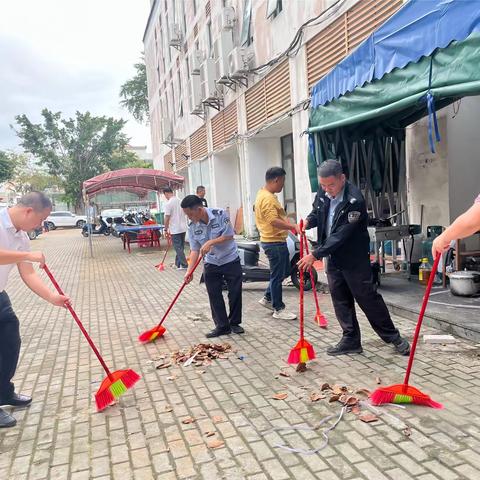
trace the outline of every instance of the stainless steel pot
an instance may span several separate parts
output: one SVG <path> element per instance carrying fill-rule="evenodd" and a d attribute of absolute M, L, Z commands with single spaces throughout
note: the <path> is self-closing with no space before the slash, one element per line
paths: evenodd
<path fill-rule="evenodd" d="M 458 296 L 469 296 L 478 295 L 480 292 L 480 272 L 463 270 L 465 271 L 459 271 L 453 272 L 449 274 L 450 284 L 450 289 L 452 294 Z"/>

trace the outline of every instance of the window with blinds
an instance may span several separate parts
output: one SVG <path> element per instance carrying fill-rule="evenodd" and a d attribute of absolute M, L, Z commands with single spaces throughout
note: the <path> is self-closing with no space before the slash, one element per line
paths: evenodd
<path fill-rule="evenodd" d="M 238 129 L 237 122 L 237 107 L 236 102 L 234 102 L 228 106 L 214 117 L 211 122 L 212 134 L 213 150 L 218 150 L 230 140 L 233 135 L 237 133 Z"/>
<path fill-rule="evenodd" d="M 313 87 L 316 83 L 372 33 L 402 6 L 404 0 L 361 0 L 313 38 L 307 44 L 307 76 L 309 88 Z"/>
<path fill-rule="evenodd" d="M 273 118 L 289 109 L 291 104 L 290 95 L 290 80 L 289 63 L 287 59 L 280 65 L 246 92 L 245 96 L 247 117 L 247 126 L 248 130 L 256 128 Z"/>
<path fill-rule="evenodd" d="M 195 132 L 190 136 L 190 149 L 192 161 L 206 157 L 208 153 L 207 136 L 206 126 L 204 125 Z"/>

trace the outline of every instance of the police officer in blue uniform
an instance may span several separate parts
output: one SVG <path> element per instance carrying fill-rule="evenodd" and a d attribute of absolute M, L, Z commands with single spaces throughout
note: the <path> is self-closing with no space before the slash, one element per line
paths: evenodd
<path fill-rule="evenodd" d="M 244 329 L 240 326 L 242 319 L 242 273 L 240 261 L 236 244 L 234 240 L 234 231 L 230 221 L 225 211 L 221 209 L 205 208 L 202 204 L 202 199 L 195 195 L 187 195 L 180 204 L 184 212 L 191 221 L 188 230 L 191 253 L 189 259 L 189 264 L 185 279 L 188 283 L 193 279 L 192 270 L 200 254 L 204 257 L 204 277 L 215 327 L 212 331 L 206 334 L 207 339 L 233 333 L 244 333 Z M 227 314 L 222 292 L 222 286 L 225 281 L 228 288 L 229 314 Z"/>
<path fill-rule="evenodd" d="M 341 164 L 335 160 L 327 160 L 319 167 L 319 181 L 321 188 L 317 193 L 313 205 L 313 209 L 306 219 L 305 229 L 317 227 L 319 247 L 299 262 L 299 266 L 306 269 L 317 259 L 326 259 L 326 270 L 331 297 L 337 318 L 343 331 L 343 335 L 338 345 L 326 349 L 329 356 L 362 352 L 360 327 L 356 315 L 354 302 L 356 301 L 365 314 L 375 332 L 387 343 L 393 344 L 397 352 L 408 356 L 410 348 L 408 341 L 400 336 L 399 332 L 395 327 L 382 297 L 373 289 L 372 274 L 369 253 L 370 240 L 367 228 L 368 218 L 365 201 L 359 189 L 346 180 Z"/>

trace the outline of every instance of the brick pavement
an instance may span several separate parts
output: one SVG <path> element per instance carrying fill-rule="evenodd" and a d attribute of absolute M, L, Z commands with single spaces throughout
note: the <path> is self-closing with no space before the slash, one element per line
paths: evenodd
<path fill-rule="evenodd" d="M 157 371 L 152 358 L 205 340 L 203 333 L 211 328 L 206 291 L 196 282 L 188 287 L 166 323 L 168 334 L 154 344 L 141 345 L 136 341 L 137 334 L 154 325 L 177 289 L 183 273 L 168 269 L 157 273 L 153 268 L 160 255 L 134 247 L 131 256 L 122 251 L 119 239 L 94 237 L 95 260 L 89 259 L 88 243 L 76 230 L 51 232 L 32 243 L 32 248 L 45 250 L 49 264 L 64 290 L 70 294 L 82 319 L 112 369 L 133 368 L 144 378 L 122 398 L 119 405 L 96 414 L 92 398 L 105 374 L 67 312 L 54 308 L 32 295 L 13 273 L 8 290 L 21 323 L 23 345 L 16 381 L 19 391 L 35 396 L 31 408 L 15 411 L 18 427 L 0 432 L 0 479 L 99 479 L 247 479 L 251 480 L 272 479 L 433 479 L 480 478 L 480 421 L 476 402 L 480 395 L 480 350 L 473 344 L 459 340 L 454 346 L 420 345 L 411 383 L 446 405 L 442 411 L 413 406 L 404 409 L 392 406 L 383 407 L 380 421 L 369 425 L 361 422 L 350 412 L 330 435 L 330 445 L 316 455 L 308 456 L 281 451 L 273 446 L 281 442 L 307 449 L 319 447 L 323 441 L 318 432 L 305 431 L 266 433 L 270 428 L 288 425 L 315 425 L 325 416 L 339 413 L 341 404 L 321 400 L 312 404 L 308 394 L 327 382 L 374 389 L 378 376 L 384 384 L 401 382 L 407 359 L 394 354 L 391 347 L 382 343 L 371 331 L 362 315 L 364 355 L 334 358 L 326 356 L 323 350 L 338 339 L 339 333 L 328 296 L 321 296 L 322 308 L 332 323 L 328 331 L 320 330 L 308 320 L 305 334 L 315 347 L 318 357 L 306 373 L 298 374 L 284 362 L 298 335 L 296 322 L 275 322 L 257 303 L 263 284 L 247 284 L 244 293 L 244 335 L 223 337 L 234 345 L 238 352 L 205 368 L 175 366 Z M 414 323 L 395 317 L 398 327 L 411 338 Z M 297 293 L 293 287 L 286 289 L 287 303 L 294 307 Z M 212 450 L 207 443 L 213 439 L 224 441 L 224 446 Z M 313 318 L 312 299 L 307 297 L 307 318 Z M 276 392 L 288 392 L 286 400 L 271 399 Z M 289 378 L 277 375 L 281 368 L 290 373 Z M 195 423 L 183 424 L 185 417 L 195 417 Z M 215 436 L 206 438 L 205 431 L 215 431 Z M 412 434 L 408 437 L 402 432 L 408 426 Z M 423 332 L 436 333 L 430 327 Z"/>

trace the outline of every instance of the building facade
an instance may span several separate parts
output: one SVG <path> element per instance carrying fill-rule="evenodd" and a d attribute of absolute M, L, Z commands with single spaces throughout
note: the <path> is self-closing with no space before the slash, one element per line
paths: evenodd
<path fill-rule="evenodd" d="M 154 166 L 186 177 L 185 193 L 193 193 L 197 184 L 206 186 L 209 204 L 228 209 L 232 220 L 246 236 L 256 237 L 253 208 L 257 190 L 263 185 L 265 170 L 272 166 L 283 166 L 287 172 L 287 182 L 281 200 L 285 205 L 289 216 L 296 220 L 309 212 L 312 196 L 309 182 L 307 161 L 308 149 L 307 135 L 303 134 L 308 127 L 310 88 L 400 7 L 403 0 L 208 0 L 156 0 L 151 2 L 151 10 L 144 36 Z"/>

